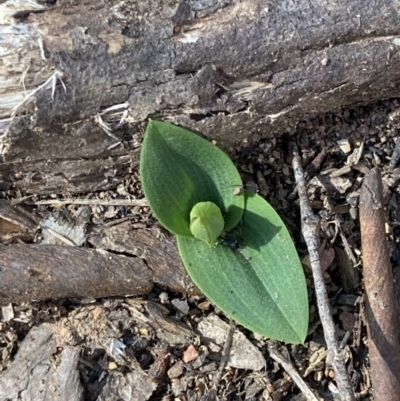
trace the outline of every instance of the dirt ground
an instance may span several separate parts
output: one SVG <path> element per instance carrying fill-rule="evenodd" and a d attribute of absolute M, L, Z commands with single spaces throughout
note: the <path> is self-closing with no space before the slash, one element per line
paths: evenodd
<path fill-rule="evenodd" d="M 77 363 L 76 386 L 82 386 L 85 401 L 106 400 L 179 400 L 183 401 L 230 400 L 272 401 L 305 399 L 289 373 L 269 355 L 275 344 L 240 327 L 233 328 L 228 319 L 202 296 L 176 293 L 156 285 L 147 297 L 116 297 L 104 299 L 61 299 L 19 304 L 14 303 L 2 306 L 0 325 L 0 384 L 11 380 L 7 374 L 18 361 L 26 337 L 39 338 L 38 328 L 50 332 L 55 342 L 48 346 L 48 372 L 51 366 L 61 366 L 63 351 L 74 350 Z M 321 218 L 321 252 L 326 282 L 338 335 L 351 379 L 359 399 L 373 400 L 369 374 L 368 343 L 363 307 L 362 257 L 358 216 L 358 197 L 364 174 L 375 165 L 382 169 L 387 217 L 387 232 L 395 278 L 398 273 L 400 258 L 400 231 L 399 192 L 400 170 L 392 156 L 396 143 L 400 118 L 399 100 L 394 99 L 333 114 L 327 114 L 299 123 L 295 137 L 300 148 L 309 182 L 309 194 L 313 209 Z M 229 152 L 249 188 L 257 189 L 282 217 L 294 239 L 306 273 L 310 303 L 310 319 L 309 332 L 304 345 L 278 345 L 278 351 L 291 362 L 317 397 L 324 400 L 335 399 L 331 389 L 336 377 L 329 363 L 317 307 L 306 247 L 300 231 L 299 203 L 284 136 L 230 148 Z M 67 217 L 76 231 L 73 235 L 74 242 L 91 249 L 97 248 L 90 240 L 91 229 L 125 221 L 134 229 L 158 226 L 146 207 L 88 205 L 83 206 L 72 204 L 60 208 L 53 205 L 26 206 L 32 212 L 39 211 L 43 219 L 55 225 Z M 80 199 L 116 199 L 130 196 L 143 198 L 137 172 L 133 172 L 115 192 L 81 194 Z M 0 400 L 27 399 L 27 383 L 3 395 L 0 388 Z M 37 232 L 33 241 L 51 243 L 50 235 L 43 229 Z M 232 344 L 227 355 L 226 340 L 229 334 L 233 334 Z M 28 375 L 32 383 L 33 369 L 19 372 Z M 0 198 L 11 200 L 10 194 L 2 192 Z M 86 217 L 83 221 L 78 219 L 83 213 Z M 3 237 L 4 244 L 12 241 Z M 37 195 L 33 200 L 45 199 Z M 35 355 L 31 349 L 26 355 Z"/>

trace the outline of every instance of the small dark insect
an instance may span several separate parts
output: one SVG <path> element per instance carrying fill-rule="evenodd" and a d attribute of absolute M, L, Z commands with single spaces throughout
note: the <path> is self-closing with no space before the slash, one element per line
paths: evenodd
<path fill-rule="evenodd" d="M 225 233 L 224 235 L 219 238 L 221 238 L 221 242 L 226 246 L 231 249 L 240 249 L 241 247 L 241 245 L 233 234 Z"/>

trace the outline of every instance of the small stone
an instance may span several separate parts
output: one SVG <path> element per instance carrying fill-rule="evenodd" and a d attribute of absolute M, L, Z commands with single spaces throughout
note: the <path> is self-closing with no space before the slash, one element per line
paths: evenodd
<path fill-rule="evenodd" d="M 171 301 L 172 305 L 181 312 L 182 312 L 183 315 L 187 315 L 189 313 L 189 309 L 190 309 L 187 301 L 185 300 L 183 300 L 175 299 Z"/>
<path fill-rule="evenodd" d="M 203 373 L 212 372 L 216 371 L 217 370 L 217 366 L 216 362 L 211 362 L 201 367 L 200 369 Z"/>
<path fill-rule="evenodd" d="M 160 302 L 163 304 L 167 303 L 169 299 L 169 295 L 165 292 L 161 292 L 159 295 Z"/>
<path fill-rule="evenodd" d="M 204 302 L 200 302 L 197 306 L 200 310 L 207 311 L 210 309 L 211 305 L 212 304 L 208 301 L 202 301 Z"/>
<path fill-rule="evenodd" d="M 183 361 L 186 363 L 192 362 L 198 358 L 199 354 L 195 347 L 192 345 L 190 345 L 184 352 L 183 357 Z"/>
<path fill-rule="evenodd" d="M 170 379 L 174 379 L 177 378 L 182 375 L 183 371 L 183 366 L 184 364 L 182 360 L 178 360 L 168 371 L 167 374 Z"/>
<path fill-rule="evenodd" d="M 230 354 L 227 362 L 227 366 L 235 367 L 239 369 L 258 370 L 263 369 L 266 363 L 263 355 L 258 348 L 251 343 L 241 331 L 235 330 L 231 346 Z M 212 352 L 220 352 L 225 343 L 229 328 L 229 325 L 215 315 L 210 315 L 201 321 L 198 327 L 198 329 L 203 339 L 202 342 L 205 343 Z M 215 345 L 219 345 L 220 349 L 214 349 Z"/>
<path fill-rule="evenodd" d="M 327 66 L 328 62 L 329 64 L 329 59 L 326 57 L 324 57 L 321 61 L 321 65 L 323 66 Z"/>
<path fill-rule="evenodd" d="M 140 334 L 144 336 L 148 336 L 149 334 L 149 333 L 148 329 L 143 327 L 144 328 L 140 328 L 139 333 L 140 331 Z"/>

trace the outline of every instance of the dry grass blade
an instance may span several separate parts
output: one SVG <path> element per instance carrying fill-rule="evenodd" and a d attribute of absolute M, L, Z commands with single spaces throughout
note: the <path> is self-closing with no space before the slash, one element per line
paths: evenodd
<path fill-rule="evenodd" d="M 16 199 L 12 201 L 12 204 L 17 204 L 23 202 L 33 205 L 53 205 L 60 206 L 73 204 L 80 205 L 93 205 L 116 206 L 148 206 L 147 200 L 144 198 L 140 199 L 114 199 L 110 200 L 94 199 L 56 199 L 33 201 L 28 201 L 25 199 Z"/>

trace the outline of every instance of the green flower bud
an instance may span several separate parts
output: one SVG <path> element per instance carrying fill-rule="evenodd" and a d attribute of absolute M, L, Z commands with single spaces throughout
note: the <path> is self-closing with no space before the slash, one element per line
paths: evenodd
<path fill-rule="evenodd" d="M 206 202 L 198 202 L 192 209 L 190 215 L 190 230 L 193 236 L 208 243 L 209 245 L 213 244 L 223 231 L 224 227 L 224 220 L 220 208 L 212 202 L 208 201 Z"/>

